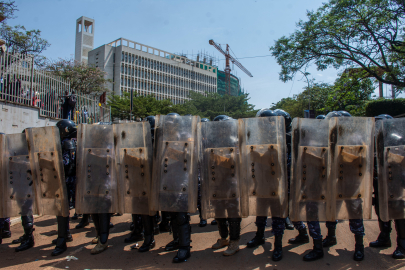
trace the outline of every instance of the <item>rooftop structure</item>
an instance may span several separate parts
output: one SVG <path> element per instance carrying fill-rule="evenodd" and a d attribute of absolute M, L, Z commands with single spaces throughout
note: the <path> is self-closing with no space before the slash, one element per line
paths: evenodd
<path fill-rule="evenodd" d="M 95 20 L 83 16 L 76 20 L 76 31 L 75 54 L 75 60 L 81 62 L 88 63 L 88 52 L 94 49 L 94 28 Z"/>

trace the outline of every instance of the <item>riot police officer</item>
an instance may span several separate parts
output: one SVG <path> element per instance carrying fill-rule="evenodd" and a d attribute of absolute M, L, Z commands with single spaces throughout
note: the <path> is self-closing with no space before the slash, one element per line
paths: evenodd
<path fill-rule="evenodd" d="M 10 224 L 10 217 L 5 217 L 7 218 L 0 218 L 0 244 L 2 243 L 2 239 L 5 238 L 9 238 L 11 237 Z M 4 134 L 5 133 L 0 133 L 0 134 Z"/>
<path fill-rule="evenodd" d="M 302 258 L 305 261 L 313 261 L 322 258 L 324 254 L 322 247 L 329 247 L 333 246 L 337 244 L 336 229 L 337 221 L 327 221 L 326 226 L 328 230 L 327 236 L 322 240 L 322 237 L 320 228 L 319 221 L 309 221 L 307 222 L 311 237 L 313 238 L 314 244 L 313 250 L 312 250 Z M 355 236 L 355 251 L 353 255 L 353 259 L 357 261 L 362 261 L 364 258 L 364 246 L 363 242 L 364 230 L 363 219 L 349 219 L 349 226 L 351 231 Z M 333 117 L 351 117 L 350 113 L 343 111 L 338 112 L 334 110 L 326 115 L 325 119 L 328 120 Z"/>
<path fill-rule="evenodd" d="M 60 121 L 55 125 L 58 127 L 60 135 L 62 150 L 62 154 L 68 197 L 68 201 L 74 204 L 75 200 L 76 176 L 76 149 L 77 141 L 76 143 L 77 131 L 76 124 L 70 120 L 65 119 Z M 52 256 L 56 256 L 61 254 L 67 250 L 67 246 L 66 243 L 73 241 L 69 228 L 69 217 L 57 216 L 58 230 L 58 238 L 52 242 L 56 245 L 55 249 L 52 253 Z"/>
<path fill-rule="evenodd" d="M 198 173 L 198 197 L 197 206 L 199 213 L 200 222 L 199 223 L 199 227 L 205 227 L 207 224 L 207 220 L 203 219 L 202 217 L 202 213 L 201 196 L 201 177 L 200 173 L 201 174 L 200 170 L 201 168 L 199 166 Z M 203 118 L 202 117 L 201 122 L 208 122 L 211 121 L 207 118 Z"/>
<path fill-rule="evenodd" d="M 380 233 L 377 239 L 369 243 L 369 246 L 374 248 L 383 247 L 391 247 L 391 239 L 390 235 L 392 230 L 391 224 L 391 220 L 384 222 L 380 219 L 379 205 L 378 190 L 378 183 L 377 164 L 377 160 L 375 157 L 374 164 L 374 173 L 373 182 L 374 194 L 373 203 L 375 207 L 375 211 L 378 217 L 378 221 L 379 225 Z M 395 227 L 397 234 L 397 247 L 392 256 L 395 259 L 405 259 L 405 219 L 396 219 L 395 222 Z M 393 119 L 393 117 L 386 114 L 382 114 L 375 117 L 375 121 L 379 121 L 387 119 Z"/>

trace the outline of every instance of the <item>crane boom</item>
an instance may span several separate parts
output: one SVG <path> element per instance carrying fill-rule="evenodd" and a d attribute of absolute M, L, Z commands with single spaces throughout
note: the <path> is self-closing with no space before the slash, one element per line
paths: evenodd
<path fill-rule="evenodd" d="M 226 51 L 224 51 L 220 45 L 220 44 L 215 43 L 212 39 L 208 41 L 210 45 L 212 45 L 220 52 L 225 56 L 226 60 L 225 74 L 227 91 L 229 95 L 231 94 L 230 87 L 230 76 L 231 70 L 230 65 L 230 61 L 240 68 L 243 72 L 245 72 L 248 76 L 253 77 L 253 75 L 236 59 L 230 55 L 229 50 L 229 46 L 230 45 L 226 44 Z"/>

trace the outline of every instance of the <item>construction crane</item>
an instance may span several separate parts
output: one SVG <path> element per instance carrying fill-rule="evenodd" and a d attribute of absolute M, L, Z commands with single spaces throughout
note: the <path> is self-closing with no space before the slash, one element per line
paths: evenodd
<path fill-rule="evenodd" d="M 229 46 L 230 45 L 226 44 L 226 52 L 222 49 L 221 45 L 216 43 L 211 39 L 210 41 L 209 39 L 209 44 L 214 46 L 217 50 L 223 54 L 226 58 L 225 76 L 226 88 L 228 94 L 231 95 L 231 83 L 230 76 L 231 74 L 230 61 L 240 68 L 243 72 L 245 72 L 248 76 L 253 77 L 251 73 L 238 61 L 233 57 L 230 55 L 229 50 Z"/>

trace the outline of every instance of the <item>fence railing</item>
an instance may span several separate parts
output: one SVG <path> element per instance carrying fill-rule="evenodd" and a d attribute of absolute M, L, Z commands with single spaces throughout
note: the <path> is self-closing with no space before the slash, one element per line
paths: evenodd
<path fill-rule="evenodd" d="M 67 100 L 71 93 L 70 84 L 62 78 L 42 70 L 38 70 L 34 68 L 34 58 L 29 55 L 14 54 L 5 52 L 0 54 L 0 71 L 1 75 L 0 84 L 0 100 L 17 104 L 39 108 L 40 116 L 58 119 L 65 119 L 69 118 L 77 123 L 83 123 L 110 122 L 110 108 L 104 104 L 100 104 L 98 97 L 78 94 L 76 93 L 77 101 L 74 109 L 68 104 Z"/>

